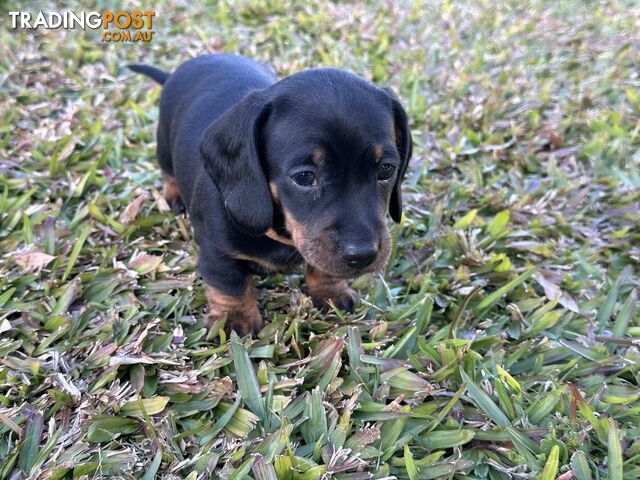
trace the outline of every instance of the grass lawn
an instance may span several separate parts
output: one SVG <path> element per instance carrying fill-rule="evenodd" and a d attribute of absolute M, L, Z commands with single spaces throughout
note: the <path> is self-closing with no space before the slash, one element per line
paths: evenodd
<path fill-rule="evenodd" d="M 10 31 L 7 11 L 21 8 L 3 5 L 0 35 L 0 479 L 122 478 L 299 480 L 324 479 L 640 479 L 640 5 L 634 1 L 489 1 L 348 2 L 260 0 L 237 2 L 164 2 L 134 7 L 156 11 L 154 40 L 145 44 L 101 44 L 99 31 Z M 154 155 L 160 87 L 124 68 L 128 62 L 146 62 L 168 70 L 199 53 L 238 52 L 271 64 L 281 77 L 320 64 L 348 69 L 397 91 L 410 116 L 415 148 L 404 189 L 406 209 L 402 224 L 393 226 L 394 250 L 385 274 L 356 280 L 362 298 L 355 314 L 319 313 L 301 291 L 302 275 L 274 276 L 258 281 L 257 298 L 268 323 L 257 339 L 227 339 L 219 327 L 205 329 L 205 302 L 188 218 L 168 212 Z M 72 10 L 129 9 L 125 4 L 84 4 Z M 40 4 L 43 11 L 60 9 L 52 2 Z"/>

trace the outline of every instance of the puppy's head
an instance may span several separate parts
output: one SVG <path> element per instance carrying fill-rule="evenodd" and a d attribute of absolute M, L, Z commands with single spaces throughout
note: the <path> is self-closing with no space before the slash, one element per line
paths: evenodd
<path fill-rule="evenodd" d="M 206 168 L 222 195 L 229 215 L 238 226 L 249 233 L 259 235 L 272 228 L 291 237 L 294 244 L 308 263 L 327 274 L 346 278 L 381 269 L 386 263 L 391 247 L 385 220 L 386 211 L 397 223 L 402 216 L 401 182 L 411 155 L 411 138 L 405 113 L 393 93 L 376 87 L 360 77 L 335 69 L 316 69 L 294 75 L 262 91 L 252 92 L 235 107 L 216 120 L 204 135 L 201 148 Z"/>

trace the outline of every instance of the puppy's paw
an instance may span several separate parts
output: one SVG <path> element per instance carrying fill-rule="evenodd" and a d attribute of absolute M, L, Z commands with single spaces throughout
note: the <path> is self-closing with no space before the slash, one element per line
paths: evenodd
<path fill-rule="evenodd" d="M 176 197 L 176 198 L 172 200 L 168 200 L 168 203 L 170 207 L 174 214 L 178 215 L 183 214 L 186 212 L 186 208 L 183 201 L 181 197 Z"/>
<path fill-rule="evenodd" d="M 227 319 L 225 331 L 229 336 L 233 330 L 241 337 L 248 335 L 256 336 L 262 329 L 264 325 L 264 321 L 256 307 L 255 312 L 231 312 L 227 314 Z"/>
<path fill-rule="evenodd" d="M 241 337 L 244 337 L 248 335 L 257 336 L 264 326 L 264 321 L 261 315 L 256 310 L 255 314 L 248 314 L 248 312 L 243 312 L 233 311 L 222 314 L 218 313 L 208 314 L 206 325 L 210 327 L 223 318 L 226 317 L 225 327 L 224 329 L 228 338 L 233 330 Z"/>
<path fill-rule="evenodd" d="M 340 310 L 352 313 L 357 302 L 357 292 L 345 285 L 339 288 L 317 292 L 309 291 L 314 306 L 325 311 L 329 310 L 331 304 L 335 305 Z"/>
<path fill-rule="evenodd" d="M 345 280 L 335 278 L 324 273 L 314 268 L 310 268 L 307 274 L 306 281 L 307 285 L 306 290 L 316 307 L 325 310 L 329 310 L 332 302 L 338 308 L 343 311 L 352 312 L 356 304 L 357 296 L 356 292 L 350 288 Z"/>
<path fill-rule="evenodd" d="M 184 203 L 182 200 L 176 179 L 174 177 L 167 174 L 163 174 L 163 194 L 165 199 L 173 212 L 177 214 L 183 214 L 186 210 Z"/>
<path fill-rule="evenodd" d="M 253 297 L 252 289 L 249 283 L 245 295 L 241 297 L 236 297 L 227 295 L 221 292 L 212 286 L 206 284 L 205 291 L 209 310 L 208 315 L 208 322 L 210 326 L 216 321 L 226 316 L 225 331 L 228 336 L 233 330 L 241 337 L 248 335 L 256 336 L 264 326 L 264 322 Z"/>

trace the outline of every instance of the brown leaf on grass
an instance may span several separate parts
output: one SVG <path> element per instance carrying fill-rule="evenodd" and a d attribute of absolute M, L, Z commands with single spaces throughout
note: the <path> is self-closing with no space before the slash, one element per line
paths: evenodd
<path fill-rule="evenodd" d="M 140 208 L 143 204 L 149 197 L 146 192 L 142 192 L 133 199 L 127 206 L 123 212 L 120 217 L 120 221 L 125 224 L 129 224 L 133 222 L 136 218 Z"/>
<path fill-rule="evenodd" d="M 570 470 L 566 472 L 557 477 L 557 479 L 555 480 L 570 480 L 573 478 L 574 478 L 573 472 L 574 471 Z"/>
<path fill-rule="evenodd" d="M 0 412 L 0 424 L 1 424 L 10 429 L 14 431 L 17 435 L 22 435 L 22 430 L 19 425 L 14 422 L 9 416 L 4 414 L 5 413 Z"/>
<path fill-rule="evenodd" d="M 61 162 L 67 159 L 72 154 L 76 147 L 76 139 L 72 138 L 61 150 L 58 155 L 58 162 Z"/>
<path fill-rule="evenodd" d="M 141 275 L 147 274 L 156 270 L 163 260 L 162 256 L 157 256 L 145 254 L 140 254 L 134 256 L 129 262 L 128 267 L 136 272 Z"/>
<path fill-rule="evenodd" d="M 171 208 L 162 194 L 156 189 L 152 189 L 151 191 L 154 199 L 155 200 L 157 204 L 158 210 L 162 213 L 170 212 Z"/>
<path fill-rule="evenodd" d="M 98 348 L 95 345 L 93 351 L 89 354 L 85 360 L 86 364 L 94 364 L 100 361 L 104 360 L 109 359 L 114 352 L 118 349 L 118 345 L 114 342 L 102 346 Z"/>
<path fill-rule="evenodd" d="M 344 346 L 344 341 L 342 337 L 331 337 L 321 341 L 312 352 L 310 356 L 310 360 L 306 368 L 299 372 L 297 376 L 305 379 L 305 382 L 312 383 L 317 381 L 332 367 L 333 363 L 339 359 Z"/>
<path fill-rule="evenodd" d="M 32 272 L 38 272 L 44 268 L 44 267 L 57 257 L 49 255 L 37 249 L 32 249 L 27 251 L 16 254 L 14 258 L 16 264 L 23 267 L 24 271 L 29 273 Z"/>
<path fill-rule="evenodd" d="M 566 147 L 555 150 L 552 151 L 551 154 L 558 159 L 563 159 L 569 157 L 573 155 L 577 155 L 579 151 L 579 149 L 575 147 Z"/>
<path fill-rule="evenodd" d="M 538 272 L 533 275 L 539 285 L 543 288 L 546 296 L 549 300 L 555 300 L 557 299 L 560 304 L 567 309 L 576 313 L 579 313 L 579 308 L 575 301 L 568 293 L 563 291 L 558 284 L 554 283 Z"/>
<path fill-rule="evenodd" d="M 355 450 L 359 450 L 372 443 L 380 438 L 380 428 L 377 426 L 370 427 L 366 427 L 362 428 L 351 436 L 347 441 L 346 446 Z"/>

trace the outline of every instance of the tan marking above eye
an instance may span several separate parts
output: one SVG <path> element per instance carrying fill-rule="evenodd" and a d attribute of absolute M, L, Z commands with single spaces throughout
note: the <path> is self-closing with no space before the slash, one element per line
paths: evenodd
<path fill-rule="evenodd" d="M 321 148 L 317 147 L 312 150 L 312 155 L 311 155 L 313 163 L 317 166 L 321 168 L 325 167 L 325 153 Z"/>
<path fill-rule="evenodd" d="M 374 147 L 374 154 L 375 162 L 378 163 L 382 158 L 384 151 L 383 146 L 380 144 L 375 144 Z"/>

